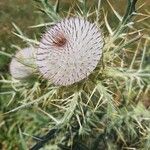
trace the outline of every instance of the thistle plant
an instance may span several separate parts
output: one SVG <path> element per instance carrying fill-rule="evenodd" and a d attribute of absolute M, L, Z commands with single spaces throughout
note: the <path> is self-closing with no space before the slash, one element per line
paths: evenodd
<path fill-rule="evenodd" d="M 65 150 L 69 149 L 78 150 L 102 150 L 133 149 L 146 150 L 150 149 L 150 120 L 149 103 L 144 106 L 146 97 L 149 102 L 150 80 L 150 76 L 149 65 L 146 61 L 146 57 L 149 57 L 149 35 L 143 32 L 143 29 L 139 29 L 140 19 L 138 20 L 139 15 L 145 16 L 144 20 L 149 15 L 137 12 L 141 9 L 136 6 L 137 0 L 126 0 L 126 10 L 122 17 L 115 9 L 109 0 L 107 0 L 107 7 L 111 8 L 114 17 L 118 19 L 117 25 L 112 26 L 106 11 L 106 6 L 99 0 L 94 4 L 94 9 L 90 8 L 87 0 L 81 0 L 76 2 L 67 12 L 62 14 L 60 10 L 61 2 L 59 0 L 54 4 L 46 0 L 36 0 L 39 8 L 48 18 L 49 22 L 39 24 L 31 27 L 38 28 L 44 27 L 48 29 L 42 34 L 42 38 L 31 39 L 24 35 L 22 31 L 15 24 L 16 33 L 13 33 L 22 39 L 30 46 L 35 47 L 36 63 L 38 70 L 36 74 L 38 76 L 32 80 L 14 80 L 11 75 L 1 76 L 1 95 L 0 99 L 4 109 L 1 116 L 1 122 L 2 130 L 6 133 L 4 137 L 0 135 L 3 142 L 2 145 L 8 147 L 5 149 L 29 149 L 33 150 L 42 149 L 60 149 Z M 16 63 L 22 63 L 22 67 L 26 68 L 28 65 L 20 61 Z M 0 53 L 11 57 L 11 55 L 4 52 Z M 10 140 L 5 142 L 5 137 Z"/>

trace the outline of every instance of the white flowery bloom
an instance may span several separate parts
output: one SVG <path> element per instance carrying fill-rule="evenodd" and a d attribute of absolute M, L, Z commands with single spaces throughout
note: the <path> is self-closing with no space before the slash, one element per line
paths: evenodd
<path fill-rule="evenodd" d="M 34 66 L 35 68 L 35 55 L 34 48 L 32 47 L 27 47 L 29 48 L 25 48 L 17 52 L 15 56 L 11 61 L 10 66 L 10 72 L 13 78 L 18 79 L 23 79 L 28 77 L 34 73 L 35 71 Z"/>
<path fill-rule="evenodd" d="M 37 65 L 42 75 L 47 79 L 51 80 L 54 84 L 59 85 L 69 85 L 79 81 L 85 78 L 94 70 L 98 63 L 100 59 L 102 54 L 102 50 L 104 43 L 102 34 L 98 27 L 93 23 L 91 23 L 84 19 L 76 18 L 68 18 L 70 19 L 65 19 L 58 23 L 53 26 L 54 27 L 49 28 L 43 36 L 39 45 L 39 47 L 37 51 Z"/>

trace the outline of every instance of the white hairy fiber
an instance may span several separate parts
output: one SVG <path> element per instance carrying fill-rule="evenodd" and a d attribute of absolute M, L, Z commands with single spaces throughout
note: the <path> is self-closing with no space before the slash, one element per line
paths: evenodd
<path fill-rule="evenodd" d="M 65 19 L 55 25 L 47 30 L 45 34 L 43 36 L 40 43 L 39 47 L 37 51 L 37 65 L 41 73 L 45 78 L 50 80 L 56 85 L 69 85 L 79 81 L 85 78 L 94 70 L 98 63 L 101 57 L 103 45 L 104 45 L 103 38 L 101 32 L 97 26 L 93 23 L 88 22 L 87 20 L 76 18 L 71 18 L 69 19 Z"/>
<path fill-rule="evenodd" d="M 34 54 L 35 56 L 34 48 L 32 47 L 28 47 L 30 48 L 25 48 L 17 52 L 15 56 L 12 60 L 10 64 L 10 72 L 13 78 L 18 79 L 23 79 L 28 77 L 33 74 L 34 70 L 35 71 L 33 67 L 34 65 L 35 67 L 35 58 Z"/>

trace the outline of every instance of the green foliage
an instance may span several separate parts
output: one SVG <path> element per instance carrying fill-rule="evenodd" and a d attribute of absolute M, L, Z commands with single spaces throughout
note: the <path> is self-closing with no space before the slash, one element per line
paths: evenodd
<path fill-rule="evenodd" d="M 139 24 L 138 15 L 144 15 L 137 10 L 135 6 L 137 0 L 127 0 L 127 9 L 123 16 L 120 15 L 111 3 L 107 0 L 106 4 L 101 3 L 101 0 L 96 1 L 93 8 L 89 8 L 89 0 L 79 0 L 75 8 L 71 13 L 70 8 L 65 17 L 76 15 L 82 16 L 89 20 L 94 20 L 95 23 L 103 29 L 104 33 L 105 45 L 103 51 L 103 56 L 102 60 L 92 74 L 86 79 L 80 82 L 67 87 L 63 87 L 55 86 L 37 76 L 37 77 L 23 81 L 14 80 L 8 73 L 1 75 L 0 86 L 0 142 L 2 149 L 18 149 L 25 150 L 31 148 L 35 143 L 35 139 L 40 142 L 40 136 L 46 135 L 44 138 L 46 142 L 42 149 L 52 150 L 61 149 L 65 150 L 69 149 L 80 150 L 108 150 L 133 149 L 146 150 L 150 149 L 150 118 L 149 103 L 144 107 L 144 102 L 147 97 L 149 101 L 150 81 L 150 66 L 146 59 L 150 55 L 149 50 L 149 35 L 143 32 L 144 27 L 138 28 Z M 53 24 L 61 19 L 60 6 L 62 2 L 58 0 L 54 4 L 47 0 L 36 0 L 39 9 L 50 18 L 48 23 L 42 22 L 32 27 L 41 27 Z M 28 44 L 34 46 L 38 44 L 38 38 L 31 39 L 22 32 L 16 24 L 12 24 L 16 30 L 15 34 Z M 108 7 L 116 17 L 119 23 L 115 27 L 111 27 L 111 23 L 107 14 Z M 52 136 L 48 142 L 46 133 L 47 134 L 50 129 Z M 0 55 L 11 57 L 11 55 L 0 51 Z M 136 20 L 132 18 L 138 17 Z"/>

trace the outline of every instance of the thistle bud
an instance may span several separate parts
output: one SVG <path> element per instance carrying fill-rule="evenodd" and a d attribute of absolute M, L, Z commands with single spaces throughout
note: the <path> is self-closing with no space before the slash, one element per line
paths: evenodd
<path fill-rule="evenodd" d="M 27 47 L 29 48 L 25 48 L 17 52 L 15 56 L 11 61 L 10 66 L 10 72 L 13 78 L 18 79 L 23 79 L 28 77 L 34 73 L 35 71 L 35 59 L 34 48 L 32 47 Z"/>

